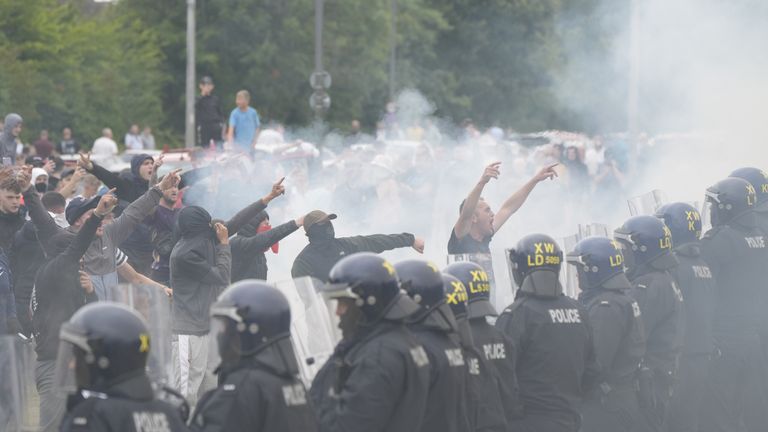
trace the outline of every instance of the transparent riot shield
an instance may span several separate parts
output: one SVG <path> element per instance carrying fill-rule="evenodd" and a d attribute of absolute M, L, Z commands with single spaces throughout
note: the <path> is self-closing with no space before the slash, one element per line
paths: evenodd
<path fill-rule="evenodd" d="M 173 386 L 173 374 L 171 356 L 171 300 L 164 292 L 156 286 L 125 284 L 121 284 L 111 290 L 109 298 L 136 310 L 145 320 L 150 330 L 150 355 L 148 361 L 148 375 L 153 382 L 161 386 Z"/>
<path fill-rule="evenodd" d="M 578 277 L 576 268 L 564 262 L 561 267 L 560 278 L 565 294 L 570 297 L 576 299 L 580 293 L 580 289 L 578 283 Z M 575 249 L 576 244 L 583 238 L 580 234 L 575 234 L 561 239 L 561 244 L 566 255 Z"/>
<path fill-rule="evenodd" d="M 512 303 L 514 299 L 514 292 L 511 285 L 509 286 L 498 284 L 494 274 L 492 258 L 491 254 L 478 253 L 476 254 L 455 254 L 447 256 L 447 264 L 468 261 L 477 264 L 483 268 L 488 276 L 491 288 L 490 296 L 490 300 L 495 310 L 499 313 Z"/>
<path fill-rule="evenodd" d="M 580 241 L 583 239 L 591 237 L 611 237 L 611 232 L 606 224 L 596 223 L 591 223 L 589 224 L 579 224 L 577 238 L 576 242 Z M 566 251 L 570 251 L 570 249 L 566 249 Z"/>
<path fill-rule="evenodd" d="M 36 431 L 39 423 L 39 405 L 34 376 L 35 356 L 33 346 L 30 340 L 24 340 L 17 336 L 0 336 L 0 430 L 9 432 Z"/>
<path fill-rule="evenodd" d="M 302 380 L 309 385 L 316 374 L 330 357 L 341 338 L 334 312 L 324 300 L 320 292 L 322 284 L 319 280 L 307 277 L 276 282 L 273 285 L 286 296 L 290 304 L 291 310 L 291 325 L 292 341 L 299 365 Z"/>
<path fill-rule="evenodd" d="M 629 210 L 631 216 L 646 215 L 654 215 L 657 209 L 667 202 L 668 202 L 666 195 L 662 190 L 654 190 L 653 191 L 628 199 Z"/>

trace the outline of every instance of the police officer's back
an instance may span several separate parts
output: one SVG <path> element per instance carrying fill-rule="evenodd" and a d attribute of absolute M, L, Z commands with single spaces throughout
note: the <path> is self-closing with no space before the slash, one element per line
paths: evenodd
<path fill-rule="evenodd" d="M 502 312 L 495 325 L 511 338 L 516 350 L 516 369 L 524 415 L 510 424 L 510 430 L 543 432 L 554 431 L 579 431 L 580 416 L 578 409 L 584 393 L 593 386 L 599 372 L 596 363 L 591 330 L 585 309 L 576 301 L 564 296 L 558 277 L 563 257 L 562 251 L 551 237 L 535 233 L 520 240 L 510 256 L 515 281 L 519 287 L 515 302 Z"/>
<path fill-rule="evenodd" d="M 699 417 L 702 397 L 706 389 L 705 385 L 709 371 L 709 361 L 714 349 L 713 345 L 712 326 L 715 287 L 712 273 L 708 265 L 701 256 L 700 238 L 702 229 L 701 215 L 694 207 L 686 203 L 673 203 L 662 206 L 655 215 L 664 221 L 671 232 L 675 255 L 679 264 L 671 272 L 681 291 L 684 299 L 685 321 L 685 330 L 677 380 L 667 419 L 666 429 L 670 432 L 681 432 L 698 431 Z"/>
<path fill-rule="evenodd" d="M 718 350 L 723 354 L 712 360 L 710 377 L 711 388 L 706 395 L 706 407 L 701 424 L 703 430 L 723 431 L 728 430 L 741 430 L 741 424 L 748 420 L 743 413 L 749 403 L 762 399 L 759 377 L 762 370 L 759 333 L 765 313 L 761 299 L 765 294 L 768 277 L 768 249 L 766 245 L 766 235 L 757 225 L 755 209 L 757 198 L 755 188 L 747 181 L 737 178 L 728 178 L 707 189 L 707 200 L 711 207 L 712 229 L 705 234 L 702 240 L 702 255 L 711 269 L 716 285 L 716 305 L 714 311 L 713 334 Z"/>
<path fill-rule="evenodd" d="M 645 349 L 645 337 L 639 304 L 628 295 L 631 285 L 624 273 L 624 258 L 619 244 L 604 237 L 592 237 L 580 241 L 567 257 L 568 262 L 576 267 L 581 292 L 578 300 L 586 307 L 593 330 L 597 361 L 601 367 L 599 384 L 588 396 L 582 408 L 582 430 L 593 432 L 607 432 L 630 431 L 640 419 L 640 409 L 635 387 L 635 380 Z"/>
<path fill-rule="evenodd" d="M 456 337 L 457 323 L 446 301 L 441 273 L 434 264 L 419 260 L 407 260 L 394 265 L 402 288 L 419 306 L 419 310 L 408 318 L 409 328 L 427 352 L 430 364 L 430 384 L 427 404 L 421 430 L 427 432 L 465 431 L 469 427 L 466 409 L 467 374 L 463 350 Z"/>
<path fill-rule="evenodd" d="M 672 242 L 671 233 L 662 221 L 652 216 L 636 216 L 629 219 L 614 232 L 614 237 L 622 246 L 627 269 L 627 275 L 634 287 L 630 292 L 639 304 L 646 335 L 646 354 L 644 360 L 645 364 L 652 374 L 653 388 L 655 402 L 644 410 L 645 430 L 659 430 L 664 422 L 672 393 L 677 367 L 678 358 L 681 351 L 684 328 L 684 314 L 682 294 L 670 273 L 677 265 L 677 261 L 672 254 Z"/>
<path fill-rule="evenodd" d="M 281 292 L 264 282 L 253 280 L 244 280 L 229 287 L 212 306 L 211 314 L 214 320 L 212 334 L 216 338 L 222 362 L 219 371 L 219 387 L 205 394 L 198 403 L 195 414 L 190 424 L 192 431 L 262 431 L 309 432 L 317 430 L 314 413 L 310 406 L 304 385 L 298 378 L 298 368 L 290 337 L 291 316 L 289 303 Z"/>
<path fill-rule="evenodd" d="M 454 315 L 458 329 L 457 335 L 464 354 L 467 374 L 467 405 L 466 409 L 469 422 L 469 430 L 481 432 L 502 432 L 507 430 L 507 424 L 499 390 L 499 381 L 498 373 L 493 366 L 475 346 L 468 320 L 467 293 L 463 283 L 450 274 L 442 273 L 443 283 L 446 296 L 446 301 Z"/>
<path fill-rule="evenodd" d="M 468 299 L 468 312 L 467 316 L 474 343 L 485 359 L 491 366 L 490 370 L 494 375 L 497 382 L 502 406 L 508 423 L 521 415 L 521 405 L 519 400 L 517 379 L 515 369 L 515 348 L 509 338 L 498 328 L 491 323 L 498 315 L 490 301 L 490 284 L 488 275 L 482 267 L 472 262 L 465 261 L 451 264 L 445 268 L 444 272 L 457 278 L 466 287 Z M 483 400 L 492 397 L 492 394 L 483 396 Z"/>
<path fill-rule="evenodd" d="M 77 389 L 76 393 L 69 396 L 67 403 L 67 414 L 61 425 L 61 431 L 119 431 L 134 432 L 150 430 L 159 431 L 187 431 L 178 409 L 166 402 L 157 400 L 145 369 L 150 348 L 150 339 L 147 327 L 141 318 L 133 311 L 121 305 L 105 302 L 88 304 L 77 311 L 67 323 L 63 324 L 60 335 L 61 343 L 58 359 L 59 383 L 68 382 L 67 373 L 73 374 Z"/>
<path fill-rule="evenodd" d="M 334 266 L 330 273 L 329 283 L 325 288 L 326 294 L 338 300 L 337 311 L 343 336 L 332 357 L 320 370 L 314 380 L 310 392 L 321 430 L 327 432 L 368 431 L 393 432 L 413 432 L 420 431 L 427 400 L 430 373 L 428 356 L 423 348 L 405 326 L 404 320 L 419 309 L 418 305 L 401 292 L 394 267 L 381 257 L 370 253 L 359 253 L 345 257 Z"/>

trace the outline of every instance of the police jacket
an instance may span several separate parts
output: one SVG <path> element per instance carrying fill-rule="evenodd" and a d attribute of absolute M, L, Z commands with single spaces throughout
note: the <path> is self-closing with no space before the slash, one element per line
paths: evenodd
<path fill-rule="evenodd" d="M 447 332 L 435 328 L 423 323 L 409 325 L 414 336 L 424 348 L 429 358 L 430 382 L 426 408 L 422 424 L 421 431 L 426 432 L 437 432 L 466 431 L 469 427 L 466 406 L 467 382 L 467 371 L 462 347 L 452 339 Z"/>
<path fill-rule="evenodd" d="M 576 301 L 565 296 L 551 297 L 535 296 L 519 290 L 515 302 L 499 316 L 496 325 L 511 341 L 516 353 L 516 373 L 524 415 L 545 416 L 551 419 L 559 419 L 572 423 L 578 423 L 580 404 L 584 394 L 592 389 L 596 382 L 599 372 L 595 357 L 592 332 L 585 309 Z"/>
<path fill-rule="evenodd" d="M 175 432 L 188 430 L 180 416 L 178 409 L 166 402 L 156 399 L 148 377 L 143 372 L 127 378 L 111 386 L 103 392 L 91 392 L 83 391 L 75 397 L 71 397 L 68 403 L 68 411 L 60 427 L 61 432 L 95 431 L 106 432 L 163 431 Z"/>
<path fill-rule="evenodd" d="M 486 317 L 469 319 L 471 330 L 475 345 L 489 365 L 489 371 L 493 374 L 498 384 L 498 389 L 507 422 L 522 416 L 522 407 L 519 397 L 519 390 L 515 368 L 515 348 L 510 340 L 499 328 L 495 327 L 488 322 Z"/>
<path fill-rule="evenodd" d="M 499 377 L 493 366 L 475 346 L 468 346 L 464 345 L 463 350 L 467 373 L 467 387 L 466 408 L 469 425 L 468 430 L 482 432 L 505 432 L 508 426 L 499 390 Z"/>
<path fill-rule="evenodd" d="M 74 238 L 70 238 L 69 233 L 63 231 L 52 242 L 61 242 L 68 245 L 61 254 L 49 256 L 50 260 L 41 267 L 37 273 L 31 300 L 33 325 L 36 342 L 35 348 L 38 361 L 54 360 L 57 354 L 60 327 L 83 305 L 97 300 L 95 291 L 87 295 L 81 285 L 79 277 L 80 261 L 88 249 L 94 238 L 102 219 L 93 214 L 83 225 Z"/>
<path fill-rule="evenodd" d="M 295 221 L 290 221 L 264 232 L 259 233 L 250 223 L 243 227 L 235 237 L 230 240 L 232 254 L 232 282 L 248 279 L 266 280 L 268 270 L 265 252 L 270 247 L 298 229 Z"/>
<path fill-rule="evenodd" d="M 766 313 L 762 310 L 768 277 L 768 250 L 766 243 L 768 237 L 760 228 L 733 223 L 730 225 L 718 226 L 707 232 L 702 240 L 702 256 L 711 269 L 716 285 L 716 289 L 713 331 L 720 334 L 752 336 L 757 333 L 761 324 L 761 319 Z"/>
<path fill-rule="evenodd" d="M 312 384 L 310 394 L 317 416 L 320 431 L 327 432 L 420 432 L 428 397 L 430 374 L 429 359 L 424 349 L 401 322 L 382 321 L 361 335 L 347 349 L 339 349 L 320 370 Z"/>
<path fill-rule="evenodd" d="M 641 316 L 641 310 L 637 302 L 629 296 L 626 290 L 595 288 L 588 290 L 582 291 L 579 297 L 580 302 L 586 307 L 593 332 L 593 336 L 597 361 L 601 368 L 600 382 L 611 387 L 628 387 L 633 386 L 635 376 L 645 352 L 645 333 Z M 603 386 L 603 391 L 609 390 Z"/>
<path fill-rule="evenodd" d="M 701 256 L 699 244 L 687 244 L 675 249 L 676 256 L 680 265 L 673 271 L 673 275 L 683 295 L 685 315 L 685 330 L 683 346 L 683 355 L 707 355 L 713 353 L 713 344 L 712 327 L 715 291 L 716 290 L 714 277 L 708 265 Z"/>
<path fill-rule="evenodd" d="M 408 233 L 401 234 L 358 236 L 332 239 L 324 241 L 315 241 L 311 239 L 309 244 L 303 249 L 295 259 L 291 272 L 293 278 L 308 276 L 315 278 L 321 281 L 326 281 L 332 267 L 345 256 L 357 252 L 369 252 L 378 253 L 397 248 L 412 246 L 415 239 L 413 235 Z"/>
<path fill-rule="evenodd" d="M 645 363 L 650 369 L 668 374 L 676 370 L 677 363 L 682 347 L 684 332 L 684 314 L 682 293 L 672 277 L 667 270 L 656 269 L 651 265 L 647 265 L 628 275 L 633 286 L 629 293 L 637 302 L 640 308 L 646 336 L 646 350 Z"/>
<path fill-rule="evenodd" d="M 219 387 L 206 393 L 198 402 L 195 415 L 190 424 L 192 431 L 211 432 L 227 431 L 234 432 L 269 432 L 273 431 L 288 432 L 312 432 L 317 430 L 316 420 L 303 384 L 281 361 L 275 361 L 268 355 L 258 355 L 244 359 L 236 367 L 221 373 Z"/>

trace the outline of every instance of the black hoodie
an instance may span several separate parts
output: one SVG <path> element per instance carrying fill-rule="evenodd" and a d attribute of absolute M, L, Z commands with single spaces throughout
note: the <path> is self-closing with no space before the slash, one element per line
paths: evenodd
<path fill-rule="evenodd" d="M 261 221 L 254 220 L 242 228 L 237 235 L 231 239 L 232 259 L 232 282 L 248 279 L 266 280 L 268 269 L 265 253 L 270 247 L 298 229 L 295 221 L 290 221 L 267 231 L 258 233 L 257 228 Z"/>

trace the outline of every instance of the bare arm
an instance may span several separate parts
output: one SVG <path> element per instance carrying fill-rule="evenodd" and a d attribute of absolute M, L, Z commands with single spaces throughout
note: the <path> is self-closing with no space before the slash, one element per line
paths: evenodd
<path fill-rule="evenodd" d="M 459 217 L 454 227 L 454 232 L 457 238 L 463 238 L 469 233 L 472 217 L 485 185 L 489 182 L 491 178 L 498 178 L 499 174 L 499 169 L 501 162 L 494 162 L 486 167 L 481 178 L 466 198 Z"/>
<path fill-rule="evenodd" d="M 117 268 L 118 274 L 123 278 L 133 284 L 147 286 L 153 286 L 164 291 L 168 296 L 172 296 L 172 290 L 168 287 L 154 281 L 144 275 L 139 273 L 126 261 L 126 262 L 121 265 Z"/>
<path fill-rule="evenodd" d="M 537 184 L 546 179 L 557 177 L 557 173 L 553 168 L 558 164 L 554 164 L 543 168 L 522 187 L 507 199 L 494 217 L 493 224 L 494 232 L 497 232 L 503 225 L 524 203 Z"/>

